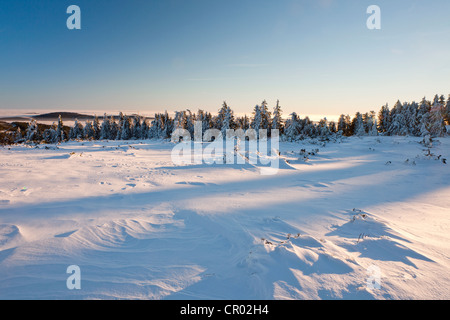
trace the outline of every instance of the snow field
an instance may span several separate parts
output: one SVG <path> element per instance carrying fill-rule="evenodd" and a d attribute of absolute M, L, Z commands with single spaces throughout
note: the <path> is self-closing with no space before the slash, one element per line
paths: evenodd
<path fill-rule="evenodd" d="M 260 175 L 260 168 L 249 163 L 219 165 L 195 164 L 176 166 L 171 161 L 172 143 L 160 141 L 114 141 L 72 142 L 35 148 L 20 146 L 0 149 L 0 299 L 41 299 L 446 299 L 450 297 L 449 249 L 450 166 L 441 160 L 450 158 L 450 138 L 438 138 L 430 149 L 419 143 L 422 139 L 406 137 L 353 137 L 338 143 L 280 143 L 280 168 L 278 174 L 271 176 Z M 67 267 L 75 264 L 81 268 L 81 290 L 70 290 L 66 287 Z M 370 288 L 368 282 L 373 265 L 380 270 L 380 288 Z"/>

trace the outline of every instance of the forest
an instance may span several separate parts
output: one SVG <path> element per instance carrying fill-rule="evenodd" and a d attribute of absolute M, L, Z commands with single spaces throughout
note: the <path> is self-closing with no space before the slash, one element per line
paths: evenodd
<path fill-rule="evenodd" d="M 117 117 L 105 114 L 101 120 L 96 116 L 92 120 L 87 120 L 84 124 L 76 119 L 72 127 L 65 126 L 60 116 L 58 121 L 44 129 L 33 118 L 29 123 L 25 131 L 18 127 L 10 141 L 14 143 L 57 143 L 70 140 L 133 140 L 156 139 L 170 139 L 173 131 L 177 129 L 186 129 L 193 135 L 195 121 L 202 121 L 202 133 L 209 129 L 219 129 L 223 134 L 224 138 L 227 129 L 241 129 L 246 130 L 250 128 L 258 131 L 262 129 L 278 129 L 282 140 L 287 141 L 296 141 L 312 138 L 327 140 L 338 137 L 349 136 L 383 135 L 388 136 L 428 136 L 435 137 L 444 136 L 450 123 L 450 94 L 447 99 L 442 95 L 436 95 L 431 102 L 424 97 L 420 103 L 414 102 L 403 102 L 397 101 L 391 109 L 386 103 L 377 113 L 373 111 L 362 113 L 358 112 L 352 117 L 342 114 L 337 121 L 328 121 L 325 117 L 319 121 L 313 121 L 307 116 L 302 117 L 294 111 L 287 118 L 283 118 L 282 109 L 279 100 L 272 109 L 265 100 L 254 107 L 251 116 L 235 116 L 231 107 L 225 101 L 216 115 L 200 109 L 196 113 L 189 110 L 178 111 L 172 116 L 167 112 L 155 114 L 154 118 L 150 120 L 138 115 L 126 116 L 121 111 Z"/>

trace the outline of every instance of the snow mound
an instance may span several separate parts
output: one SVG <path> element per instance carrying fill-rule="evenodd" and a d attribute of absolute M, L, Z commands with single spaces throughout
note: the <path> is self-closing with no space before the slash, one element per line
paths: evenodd
<path fill-rule="evenodd" d="M 23 238 L 18 226 L 17 225 L 1 224 L 0 227 L 0 249 L 5 249 L 6 247 L 10 247 L 14 244 L 20 242 Z"/>

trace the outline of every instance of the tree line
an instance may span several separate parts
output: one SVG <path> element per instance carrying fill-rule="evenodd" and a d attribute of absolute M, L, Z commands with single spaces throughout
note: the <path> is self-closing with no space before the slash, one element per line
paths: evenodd
<path fill-rule="evenodd" d="M 257 132 L 262 129 L 267 129 L 270 135 L 270 129 L 278 129 L 283 140 L 290 141 L 296 141 L 308 138 L 317 138 L 323 140 L 328 140 L 334 137 L 347 136 L 383 135 L 391 136 L 396 135 L 424 136 L 429 135 L 433 137 L 446 135 L 446 125 L 450 124 L 450 94 L 446 101 L 444 96 L 436 95 L 431 102 L 424 97 L 420 103 L 398 101 L 391 109 L 387 104 L 381 107 L 377 115 L 374 111 L 363 113 L 358 112 L 352 117 L 342 114 L 337 121 L 328 121 L 325 117 L 317 122 L 311 121 L 308 116 L 301 118 L 295 111 L 285 120 L 282 116 L 282 110 L 278 100 L 271 111 L 265 99 L 261 104 L 255 106 L 251 116 L 235 116 L 233 111 L 225 101 L 216 116 L 201 109 L 196 114 L 189 110 L 177 111 L 174 116 L 170 116 L 168 112 L 155 114 L 154 118 L 150 121 L 139 115 L 126 116 L 121 112 L 118 117 L 109 116 L 105 113 L 101 122 L 96 115 L 93 120 L 87 120 L 84 124 L 75 119 L 74 125 L 67 131 L 61 117 L 51 127 L 41 131 L 35 119 L 31 120 L 25 132 L 17 131 L 15 142 L 37 142 L 56 143 L 71 140 L 133 140 L 156 139 L 170 139 L 173 131 L 177 129 L 186 129 L 193 137 L 195 121 L 201 121 L 203 133 L 209 129 L 217 129 L 221 131 L 224 137 L 227 129 L 253 129 Z"/>

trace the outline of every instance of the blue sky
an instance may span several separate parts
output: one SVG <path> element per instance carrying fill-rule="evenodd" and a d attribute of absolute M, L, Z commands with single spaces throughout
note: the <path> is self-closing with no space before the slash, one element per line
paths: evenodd
<path fill-rule="evenodd" d="M 450 90 L 450 0 L 414 0 L 367 1 L 361 0 L 278 0 L 146 0 L 89 0 L 38 0 L 0 0 L 0 109 L 110 110 L 169 111 L 201 108 L 215 113 L 225 99 L 236 113 L 248 113 L 265 98 L 272 107 L 279 98 L 285 115 L 295 111 L 301 115 L 330 115 L 378 110 L 386 102 L 393 105 L 397 99 L 404 101 L 420 100 L 424 95 L 431 99 L 436 93 L 448 95 Z M 73 3 L 81 8 L 81 30 L 67 30 L 67 7 Z M 381 30 L 368 30 L 366 8 L 373 3 L 381 8 Z"/>

